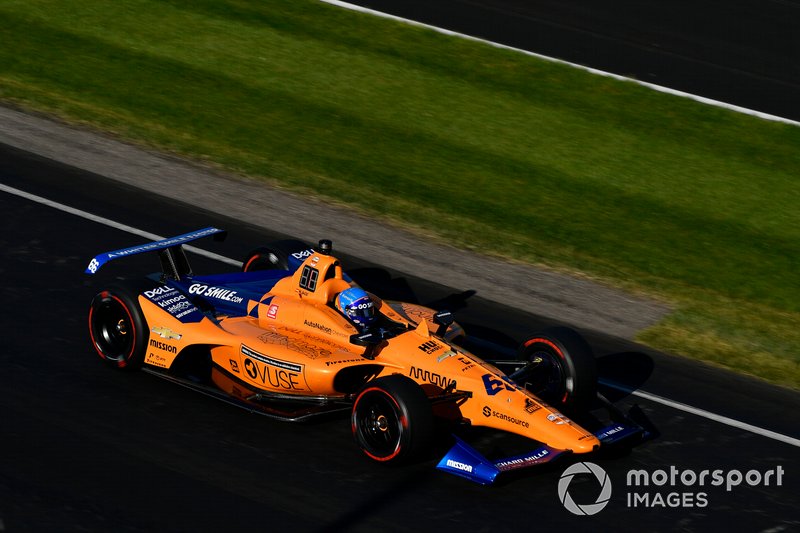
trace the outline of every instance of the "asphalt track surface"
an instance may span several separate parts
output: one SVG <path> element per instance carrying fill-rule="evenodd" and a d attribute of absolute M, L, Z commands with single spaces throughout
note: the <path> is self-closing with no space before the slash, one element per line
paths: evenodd
<path fill-rule="evenodd" d="M 123 373 L 106 368 L 92 351 L 86 331 L 86 309 L 93 294 L 110 278 L 155 270 L 154 257 L 141 256 L 107 265 L 96 280 L 82 275 L 88 260 L 99 252 L 143 242 L 128 233 L 0 191 L 2 301 L 4 305 L 0 374 L 2 434 L 0 449 L 0 531 L 204 531 L 257 528 L 271 530 L 450 530 L 501 531 L 513 528 L 652 531 L 685 530 L 790 531 L 800 527 L 799 395 L 687 360 L 656 353 L 624 340 L 590 334 L 603 379 L 665 397 L 796 439 L 783 442 L 612 389 L 604 390 L 623 410 L 636 402 L 659 435 L 629 452 L 590 458 L 608 472 L 614 490 L 606 508 L 595 516 L 576 517 L 563 508 L 557 496 L 558 480 L 570 460 L 537 469 L 487 488 L 435 471 L 435 458 L 402 468 L 384 468 L 363 458 L 353 444 L 346 419 L 335 418 L 296 425 L 260 417 L 142 373 Z M 211 224 L 231 231 L 226 243 L 200 242 L 202 248 L 239 260 L 251 247 L 284 236 L 154 195 L 19 150 L 0 146 L 0 183 L 146 231 L 174 235 Z M 362 283 L 379 294 L 455 309 L 457 319 L 483 336 L 510 343 L 557 319 L 520 312 L 449 288 L 342 253 L 347 266 Z M 733 487 L 626 487 L 627 472 L 632 469 L 668 470 L 690 470 L 784 471 L 780 485 Z M 697 503 L 701 491 L 707 506 L 683 508 L 630 508 L 627 501 L 630 492 L 667 495 L 674 491 Z M 507 454 L 518 449 L 518 440 L 489 432 L 473 432 L 466 435 L 484 451 Z M 599 483 L 583 475 L 570 484 L 570 492 L 578 503 L 592 503 L 599 493 Z M 201 257 L 192 258 L 196 272 L 223 272 L 234 267 Z"/>
<path fill-rule="evenodd" d="M 797 121 L 800 117 L 800 4 L 797 0 L 651 0 L 646 2 L 631 0 L 445 0 L 351 0 L 350 3 L 445 29 L 699 96 Z"/>

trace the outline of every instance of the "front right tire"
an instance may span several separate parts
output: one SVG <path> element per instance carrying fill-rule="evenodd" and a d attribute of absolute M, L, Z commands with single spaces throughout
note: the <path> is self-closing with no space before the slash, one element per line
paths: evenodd
<path fill-rule="evenodd" d="M 565 327 L 552 327 L 531 336 L 522 343 L 518 351 L 518 358 L 527 363 L 531 368 L 521 380 L 527 389 L 548 403 L 574 414 L 584 412 L 590 409 L 597 395 L 597 369 L 592 349 L 585 339 L 575 330 Z"/>

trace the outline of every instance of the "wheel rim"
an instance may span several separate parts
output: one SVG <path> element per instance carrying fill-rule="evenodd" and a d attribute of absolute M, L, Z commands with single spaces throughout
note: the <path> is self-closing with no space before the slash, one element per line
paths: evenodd
<path fill-rule="evenodd" d="M 368 392 L 362 397 L 355 410 L 356 425 L 359 439 L 365 451 L 372 457 L 379 460 L 385 460 L 391 458 L 398 452 L 402 431 L 402 423 L 395 404 L 391 398 L 382 393 L 376 392 Z"/>
<path fill-rule="evenodd" d="M 109 297 L 92 311 L 92 335 L 97 349 L 104 358 L 112 360 L 122 360 L 131 352 L 135 336 L 135 330 L 131 315 L 123 304 L 115 299 Z"/>
<path fill-rule="evenodd" d="M 564 401 L 568 393 L 566 386 L 566 375 L 561 358 L 549 350 L 539 349 L 528 355 L 528 361 L 533 365 L 525 380 L 528 389 L 539 397 L 551 401 Z"/>

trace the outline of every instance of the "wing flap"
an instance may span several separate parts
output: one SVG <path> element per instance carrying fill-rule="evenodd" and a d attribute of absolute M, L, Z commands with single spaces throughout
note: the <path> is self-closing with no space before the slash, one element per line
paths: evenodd
<path fill-rule="evenodd" d="M 222 238 L 226 232 L 220 229 L 212 227 L 208 227 L 203 229 L 198 230 L 181 235 L 139 245 L 100 254 L 94 257 L 90 262 L 85 270 L 85 274 L 93 275 L 105 264 L 113 260 L 129 256 L 147 252 L 158 252 L 172 248 L 178 247 L 186 243 L 208 236 L 215 235 Z"/>

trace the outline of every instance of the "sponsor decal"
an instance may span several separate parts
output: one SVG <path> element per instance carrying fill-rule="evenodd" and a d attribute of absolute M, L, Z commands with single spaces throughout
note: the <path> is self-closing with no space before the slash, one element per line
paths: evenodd
<path fill-rule="evenodd" d="M 159 302 L 167 296 L 177 293 L 176 289 L 166 286 L 161 286 L 144 292 L 145 297 L 155 302 Z"/>
<path fill-rule="evenodd" d="M 334 350 L 341 349 L 341 345 L 329 339 L 323 337 L 313 338 L 313 346 L 326 346 Z M 295 335 L 299 338 L 303 338 L 307 336 L 307 332 L 303 330 L 285 327 L 280 330 Z M 348 336 L 345 334 L 341 334 L 336 331 L 332 331 L 335 335 Z M 352 327 L 353 332 L 357 330 Z M 278 331 L 276 328 L 274 331 Z"/>
<path fill-rule="evenodd" d="M 527 413 L 531 414 L 537 411 L 541 408 L 541 405 L 540 405 L 531 399 L 526 397 L 525 402 L 525 408 L 524 408 Z"/>
<path fill-rule="evenodd" d="M 290 362 L 282 361 L 262 354 L 244 345 L 241 345 L 241 352 L 244 357 L 244 366 L 246 374 L 253 380 L 271 388 L 291 390 L 309 390 L 302 375 L 304 366 Z"/>
<path fill-rule="evenodd" d="M 254 381 L 260 381 L 262 385 L 289 390 L 307 390 L 302 381 L 302 375 L 284 370 L 273 368 L 267 365 L 259 365 L 251 359 L 246 358 L 244 364 L 247 375 Z"/>
<path fill-rule="evenodd" d="M 370 309 L 374 307 L 373 301 L 369 301 L 367 302 L 356 305 L 352 305 L 348 308 L 350 309 L 357 310 L 361 310 Z"/>
<path fill-rule="evenodd" d="M 502 390 L 515 391 L 516 389 L 511 383 L 494 377 L 488 373 L 482 376 L 485 389 L 488 395 L 493 396 L 497 394 Z"/>
<path fill-rule="evenodd" d="M 144 292 L 143 295 L 149 300 L 157 305 L 176 318 L 180 319 L 189 314 L 199 310 L 183 294 L 179 293 L 177 289 L 166 286 L 161 286 Z M 194 321 L 201 319 L 203 315 L 194 316 Z"/>
<path fill-rule="evenodd" d="M 547 415 L 547 420 L 554 423 L 558 425 L 568 424 L 569 421 L 563 414 L 556 412 Z"/>
<path fill-rule="evenodd" d="M 241 345 L 241 351 L 243 355 L 277 368 L 286 369 L 295 372 L 302 372 L 303 368 L 302 365 L 300 365 L 275 359 L 255 351 L 245 345 Z"/>
<path fill-rule="evenodd" d="M 193 306 L 189 308 L 178 313 L 174 315 L 177 319 L 180 319 L 185 316 L 193 312 L 198 311 L 200 311 L 195 307 Z"/>
<path fill-rule="evenodd" d="M 189 286 L 188 292 L 191 294 L 195 294 L 209 298 L 226 301 L 233 303 L 239 304 L 243 302 L 244 298 L 237 295 L 237 292 L 229 289 L 196 283 Z"/>
<path fill-rule="evenodd" d="M 168 340 L 172 339 L 179 340 L 182 338 L 182 335 L 175 332 L 168 328 L 164 327 L 153 327 L 151 330 L 152 332 L 158 334 L 162 339 L 166 339 Z"/>
<path fill-rule="evenodd" d="M 172 312 L 181 311 L 185 309 L 191 305 L 184 295 L 179 295 L 162 301 L 156 302 L 161 308 L 167 309 L 168 312 Z"/>
<path fill-rule="evenodd" d="M 329 357 L 333 354 L 331 350 L 320 348 L 315 344 L 301 339 L 292 339 L 288 344 L 289 348 L 311 359 L 324 358 Z"/>
<path fill-rule="evenodd" d="M 409 376 L 417 380 L 418 380 L 433 384 L 443 389 L 450 387 L 455 388 L 456 384 L 455 380 L 451 380 L 445 376 L 412 366 L 409 373 Z"/>
<path fill-rule="evenodd" d="M 288 345 L 288 337 L 276 332 L 272 331 L 270 332 L 266 332 L 260 335 L 259 335 L 258 339 L 263 342 L 267 344 L 274 344 L 286 346 Z"/>
<path fill-rule="evenodd" d="M 331 328 L 318 323 L 313 321 L 305 320 L 304 318 L 304 324 L 305 326 L 317 329 L 327 334 L 331 334 L 332 333 L 332 329 Z"/>
<path fill-rule="evenodd" d="M 276 331 L 266 332 L 260 335 L 258 339 L 267 344 L 273 344 L 287 347 L 311 359 L 323 358 L 331 356 L 334 351 L 341 350 L 341 346 L 323 338 L 315 338 L 313 342 L 307 341 L 301 337 L 307 334 L 301 330 L 287 329 L 280 329 L 298 336 L 297 338 L 291 338 Z"/>
<path fill-rule="evenodd" d="M 484 416 L 488 418 L 493 417 L 525 428 L 529 428 L 529 423 L 525 421 L 509 415 L 496 411 L 492 409 L 488 406 L 484 406 L 482 412 Z"/>
<path fill-rule="evenodd" d="M 363 361 L 363 359 L 345 359 L 347 360 L 326 361 L 325 364 L 327 366 L 333 366 L 341 364 L 345 364 L 355 362 Z"/>
<path fill-rule="evenodd" d="M 446 466 L 455 469 L 471 473 L 473 472 L 473 466 L 465 463 L 459 462 L 449 459 L 446 462 Z"/>
<path fill-rule="evenodd" d="M 542 449 L 525 457 L 520 457 L 499 462 L 494 464 L 502 471 L 511 470 L 537 464 L 543 459 L 550 455 L 550 451 L 546 449 Z"/>
<path fill-rule="evenodd" d="M 427 354 L 432 354 L 434 353 L 443 347 L 442 345 L 433 340 L 430 340 L 425 342 L 418 346 L 418 349 L 422 351 Z"/>
<path fill-rule="evenodd" d="M 165 309 L 171 314 L 176 315 L 174 314 L 184 313 L 184 311 L 190 311 L 196 308 L 187 300 L 182 296 L 181 296 L 179 301 L 173 305 L 172 305 Z"/>
<path fill-rule="evenodd" d="M 159 355 L 149 351 L 145 362 L 152 365 L 164 368 L 168 367 L 167 366 L 166 361 L 167 361 L 165 357 Z"/>
<path fill-rule="evenodd" d="M 274 304 L 272 304 L 268 309 L 267 313 L 267 317 L 271 319 L 276 319 L 279 307 L 278 305 Z"/>
<path fill-rule="evenodd" d="M 113 252 L 108 253 L 108 258 L 117 258 L 140 253 L 145 251 L 163 249 L 187 242 L 197 239 L 203 236 L 221 232 L 215 228 L 207 228 L 207 229 L 195 232 L 178 237 L 150 243 Z"/>
<path fill-rule="evenodd" d="M 459 356 L 458 361 L 465 365 L 461 370 L 461 372 L 465 372 L 469 370 L 475 366 L 474 362 L 468 358 L 463 356 Z"/>
<path fill-rule="evenodd" d="M 258 370 L 256 365 L 254 361 L 250 359 L 245 359 L 244 364 L 245 370 L 247 374 L 250 378 L 255 380 L 258 376 Z"/>
<path fill-rule="evenodd" d="M 314 253 L 314 249 L 308 249 L 303 251 L 294 253 L 291 254 L 292 257 L 301 261 L 308 257 Z"/>
<path fill-rule="evenodd" d="M 418 324 L 424 320 L 430 319 L 433 315 L 433 311 L 411 304 L 405 304 L 401 304 L 402 311 L 408 319 Z"/>
<path fill-rule="evenodd" d="M 149 344 L 150 346 L 163 351 L 174 354 L 177 353 L 177 348 L 169 344 L 159 341 L 155 339 L 150 339 Z"/>

